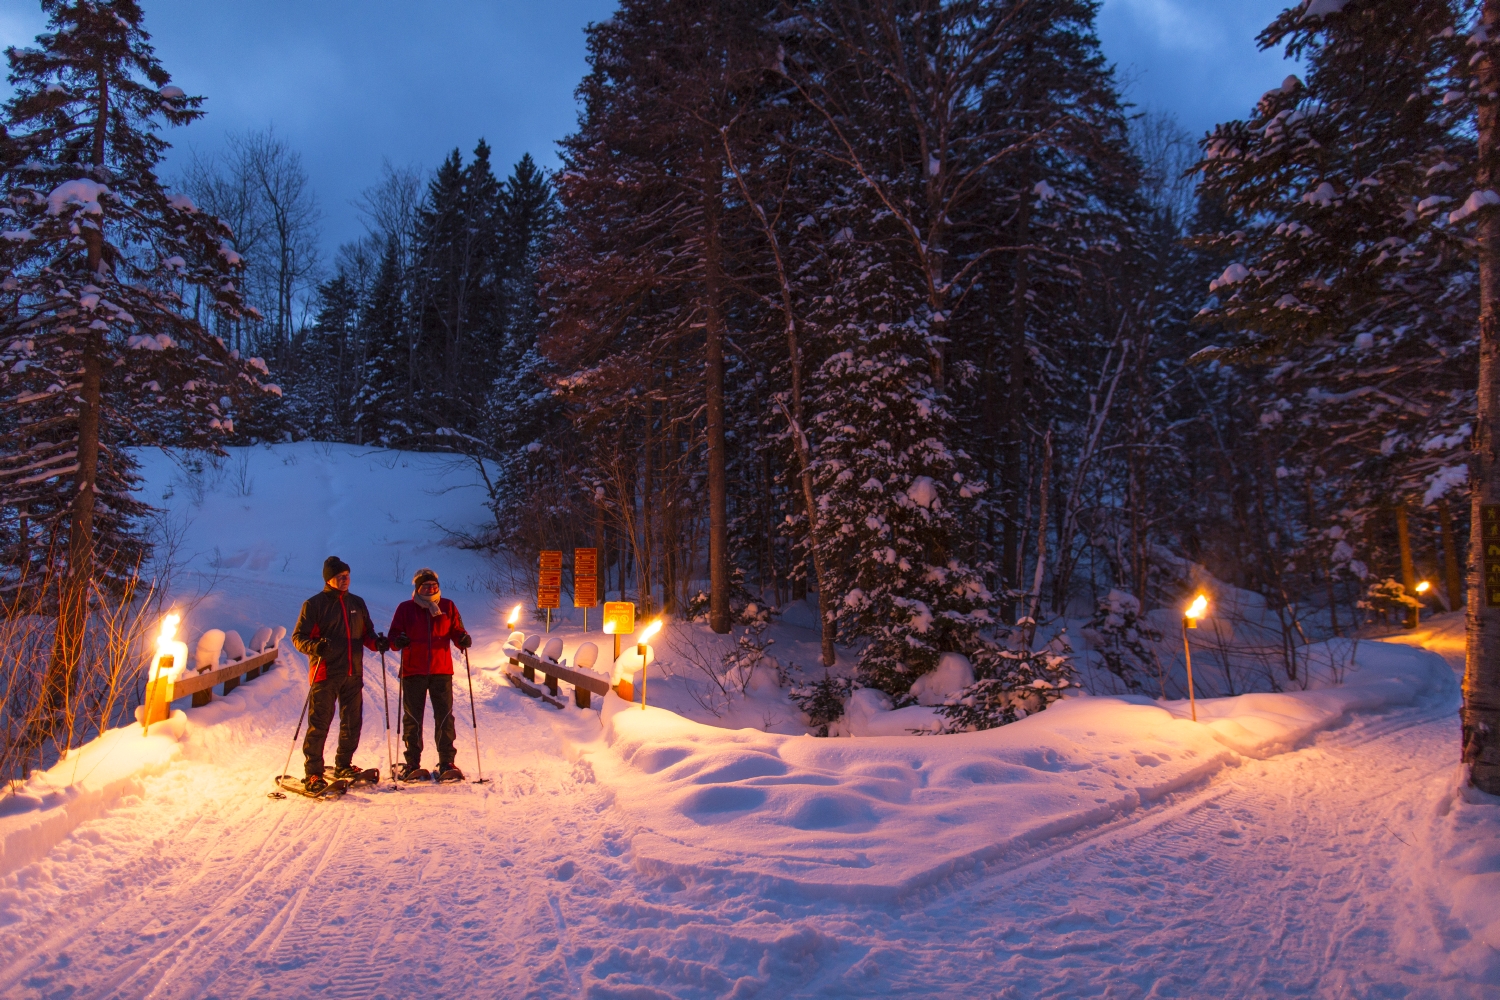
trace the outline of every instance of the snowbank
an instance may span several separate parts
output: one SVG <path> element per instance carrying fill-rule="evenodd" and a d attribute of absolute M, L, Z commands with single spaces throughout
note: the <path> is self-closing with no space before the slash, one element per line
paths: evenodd
<path fill-rule="evenodd" d="M 45 855 L 51 848 L 83 822 L 95 818 L 125 796 L 143 793 L 142 778 L 161 773 L 180 755 L 179 743 L 187 725 L 185 713 L 176 709 L 169 718 L 152 726 L 148 735 L 137 724 L 108 731 L 45 772 L 34 772 L 29 779 L 7 789 L 0 801 L 0 874 L 8 873 Z"/>
<path fill-rule="evenodd" d="M 610 695 L 601 712 L 600 732 L 578 719 L 558 719 L 602 778 L 615 787 L 619 805 L 641 825 L 633 844 L 637 863 L 647 868 L 758 875 L 823 895 L 889 897 L 1005 853 L 1133 811 L 1243 759 L 1285 749 L 1354 712 L 1455 697 L 1454 675 L 1442 658 L 1423 650 L 1369 641 L 1313 651 L 1335 663 L 1347 656 L 1346 684 L 1319 690 L 1198 701 L 1199 722 L 1189 721 L 1187 702 L 1158 704 L 1142 697 L 1077 697 L 1000 730 L 946 736 L 877 736 L 861 739 L 825 739 L 710 727 L 656 707 L 644 710 Z"/>
<path fill-rule="evenodd" d="M 292 676 L 300 671 L 275 670 L 273 665 L 270 672 L 188 714 L 179 708 L 144 732 L 138 723 L 110 730 L 80 748 L 70 751 L 66 758 L 48 770 L 34 772 L 26 781 L 7 786 L 0 796 L 0 876 L 45 856 L 52 848 L 81 824 L 97 817 L 128 796 L 144 794 L 144 779 L 164 772 L 185 753 L 189 755 L 215 740 L 212 727 L 225 720 L 263 707 L 293 690 Z"/>
<path fill-rule="evenodd" d="M 1438 875 L 1438 881 L 1447 891 L 1451 918 L 1466 929 L 1474 942 L 1500 953 L 1500 906 L 1495 902 L 1500 896 L 1500 799 L 1467 786 L 1463 767 L 1457 766 L 1452 771 L 1452 787 L 1439 803 L 1429 846 Z M 1478 957 L 1493 961 L 1492 954 Z"/>

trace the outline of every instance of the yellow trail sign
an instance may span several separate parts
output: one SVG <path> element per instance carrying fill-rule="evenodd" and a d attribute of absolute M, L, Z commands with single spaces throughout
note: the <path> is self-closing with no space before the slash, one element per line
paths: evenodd
<path fill-rule="evenodd" d="M 633 602 L 604 602 L 604 631 L 618 635 L 632 634 L 635 630 L 635 606 Z"/>

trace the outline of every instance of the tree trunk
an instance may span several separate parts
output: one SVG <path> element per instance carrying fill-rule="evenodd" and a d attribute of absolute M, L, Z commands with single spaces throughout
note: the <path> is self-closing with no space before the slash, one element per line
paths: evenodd
<path fill-rule="evenodd" d="M 1472 500 L 1470 593 L 1468 598 L 1466 668 L 1463 689 L 1463 762 L 1468 765 L 1470 782 L 1490 794 L 1500 794 L 1500 586 L 1491 586 L 1488 572 L 1491 567 L 1500 575 L 1500 428 L 1500 380 L 1496 369 L 1500 359 L 1500 248 L 1500 213 L 1490 208 L 1481 215 L 1478 227 L 1480 290 L 1480 343 L 1478 409 L 1471 462 Z M 1492 190 L 1500 176 L 1500 104 L 1481 100 L 1478 107 L 1478 164 L 1476 190 Z M 1480 46 L 1479 93 L 1490 93 L 1500 88 L 1500 75 L 1491 44 Z M 1481 19 L 1490 39 L 1500 38 L 1500 0 L 1485 0 Z M 1493 532 L 1497 555 L 1491 557 L 1487 544 Z"/>
<path fill-rule="evenodd" d="M 721 249 L 718 229 L 721 173 L 718 159 L 707 155 L 704 167 L 704 301 L 706 321 L 706 395 L 708 480 L 710 535 L 709 542 L 710 594 L 709 623 L 714 632 L 724 634 L 731 632 L 729 580 L 726 453 L 724 395 L 724 332 L 720 301 L 722 290 Z"/>
<path fill-rule="evenodd" d="M 90 586 L 94 573 L 93 524 L 97 497 L 96 482 L 98 465 L 103 344 L 99 333 L 85 332 L 77 432 L 78 469 L 75 474 L 75 494 L 70 515 L 67 572 L 61 586 L 55 639 L 43 685 L 41 717 L 32 732 L 39 739 L 50 734 L 57 743 L 58 713 L 65 713 L 71 700 L 82 655 Z M 102 58 L 95 77 L 98 90 L 91 162 L 97 173 L 105 164 L 109 95 L 107 78 Z M 106 270 L 102 215 L 96 219 L 99 228 L 85 229 L 82 234 L 87 248 L 87 267 L 92 277 Z"/>
<path fill-rule="evenodd" d="M 638 570 L 640 599 L 642 604 L 642 615 L 648 617 L 653 613 L 654 595 L 652 572 L 653 566 L 653 547 L 651 510 L 654 499 L 652 408 L 649 392 L 645 401 L 645 422 L 643 456 L 643 476 L 641 522 L 641 545 Z"/>
<path fill-rule="evenodd" d="M 1440 532 L 1445 574 L 1445 583 L 1450 611 L 1458 608 L 1463 601 L 1463 593 L 1455 535 L 1450 506 L 1445 498 L 1439 501 Z"/>
<path fill-rule="evenodd" d="M 1027 484 L 1022 474 L 1022 455 L 1025 431 L 1024 414 L 1027 320 L 1027 299 L 1029 272 L 1026 250 L 1018 250 L 1015 263 L 1012 311 L 1012 324 L 1008 378 L 1008 409 L 1007 472 L 1010 483 L 1010 514 L 1003 529 L 1002 571 L 1007 589 L 1015 591 L 1021 588 L 1021 553 L 1019 542 L 1022 501 Z M 1023 247 L 1029 240 L 1029 199 L 1023 195 L 1016 225 L 1016 243 Z"/>
<path fill-rule="evenodd" d="M 1416 583 L 1410 537 L 1407 506 L 1403 502 L 1395 507 L 1395 517 L 1400 559 L 1401 581 L 1406 593 L 1410 596 L 1415 594 Z"/>

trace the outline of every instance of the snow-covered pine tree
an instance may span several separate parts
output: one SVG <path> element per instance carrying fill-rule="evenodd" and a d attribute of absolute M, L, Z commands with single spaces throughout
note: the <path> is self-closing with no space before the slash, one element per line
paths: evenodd
<path fill-rule="evenodd" d="M 0 434 L 0 504 L 11 511 L 46 516 L 53 578 L 60 580 L 55 641 L 42 691 L 43 726 L 52 726 L 68 702 L 83 649 L 90 590 L 132 573 L 142 548 L 131 521 L 142 509 L 129 495 L 131 462 L 125 446 L 150 442 L 215 450 L 232 428 L 236 398 L 266 391 L 257 378 L 265 365 L 241 360 L 199 324 L 183 302 L 182 289 L 200 287 L 216 309 L 233 317 L 243 309 L 235 281 L 243 263 L 227 245 L 228 228 L 161 184 L 155 170 L 166 144 L 156 133 L 161 122 L 181 126 L 199 117 L 201 100 L 172 85 L 149 43 L 140 6 L 132 0 L 42 0 L 49 26 L 33 47 L 7 50 L 14 95 L 5 107 L 5 128 L 0 153 L 5 189 L 0 288 L 8 301 L 0 321 L 5 407 Z"/>
<path fill-rule="evenodd" d="M 817 399 L 809 433 L 814 442 L 813 470 L 831 586 L 819 599 L 839 602 L 832 609 L 843 637 L 869 639 L 860 656 L 858 679 L 863 686 L 879 688 L 899 701 L 910 698 L 910 686 L 948 651 L 974 656 L 987 642 L 982 632 L 992 627 L 992 597 L 971 561 L 974 551 L 963 527 L 981 520 L 983 486 L 968 455 L 949 447 L 955 431 L 945 395 L 936 385 L 928 346 L 929 328 L 913 315 L 920 301 L 906 294 L 874 242 L 856 242 L 852 235 L 834 244 L 835 261 L 823 305 L 808 316 L 820 344 L 830 351 L 810 381 L 810 397 Z"/>
<path fill-rule="evenodd" d="M 1363 0 L 1357 3 L 1289 7 L 1260 37 L 1261 47 L 1281 47 L 1306 63 L 1306 82 L 1293 76 L 1261 98 L 1251 119 L 1223 124 L 1207 139 L 1202 167 L 1204 197 L 1219 200 L 1237 221 L 1232 229 L 1199 237 L 1199 246 L 1229 262 L 1212 284 L 1202 319 L 1242 333 L 1199 357 L 1233 362 L 1254 372 L 1251 398 L 1281 476 L 1302 475 L 1353 528 L 1385 515 L 1392 503 L 1431 504 L 1462 482 L 1473 424 L 1478 286 L 1474 245 L 1466 230 L 1474 168 L 1473 109 L 1460 79 L 1471 49 L 1456 32 L 1468 6 L 1448 0 Z M 1324 534 L 1303 547 L 1303 561 L 1328 563 L 1342 538 Z"/>
<path fill-rule="evenodd" d="M 1095 614 L 1084 627 L 1083 633 L 1095 646 L 1105 668 L 1121 680 L 1130 692 L 1139 692 L 1154 673 L 1160 685 L 1159 692 L 1165 698 L 1164 683 L 1161 664 L 1150 643 L 1162 641 L 1162 634 L 1143 618 L 1141 604 L 1133 595 L 1110 589 L 1107 595 L 1099 599 Z"/>

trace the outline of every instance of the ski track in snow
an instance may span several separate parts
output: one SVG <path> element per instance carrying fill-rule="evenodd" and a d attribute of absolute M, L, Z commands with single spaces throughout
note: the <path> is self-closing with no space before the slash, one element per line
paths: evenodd
<path fill-rule="evenodd" d="M 821 901 L 743 878 L 644 877 L 631 866 L 630 831 L 586 763 L 569 764 L 543 710 L 506 687 L 480 694 L 486 770 L 493 784 L 353 791 L 341 802 L 273 801 L 264 794 L 285 753 L 302 693 L 287 685 L 262 718 L 249 719 L 145 785 L 147 793 L 78 828 L 43 860 L 7 876 L 0 892 L 25 894 L 24 917 L 0 931 L 0 996 L 145 998 L 493 996 L 498 997 L 953 996 L 958 997 L 1483 996 L 1500 967 L 1458 967 L 1447 957 L 1464 931 L 1447 925 L 1423 878 L 1422 829 L 1452 779 L 1457 724 L 1448 708 L 1363 718 L 1294 752 L 1232 768 L 1208 783 L 1119 821 L 981 867 L 883 906 Z M 364 757 L 385 753 L 377 674 L 368 678 Z"/>

